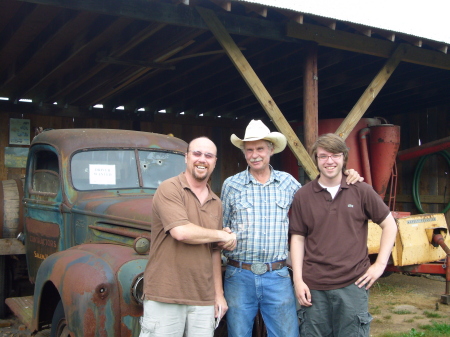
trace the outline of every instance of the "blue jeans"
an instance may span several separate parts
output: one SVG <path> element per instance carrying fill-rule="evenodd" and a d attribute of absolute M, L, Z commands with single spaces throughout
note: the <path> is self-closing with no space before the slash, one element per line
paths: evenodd
<path fill-rule="evenodd" d="M 251 337 L 255 317 L 259 309 L 262 315 L 269 337 L 299 337 L 299 328 L 296 310 L 296 301 L 290 276 L 287 267 L 273 271 L 269 271 L 261 275 L 256 275 L 251 271 L 235 267 L 228 265 L 225 273 L 224 286 L 225 297 L 228 305 L 228 310 L 226 315 L 228 332 L 229 337 Z"/>

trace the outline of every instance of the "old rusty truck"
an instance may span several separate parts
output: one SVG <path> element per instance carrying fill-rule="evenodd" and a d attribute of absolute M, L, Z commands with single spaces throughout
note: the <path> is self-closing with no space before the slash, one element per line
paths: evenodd
<path fill-rule="evenodd" d="M 34 283 L 34 295 L 26 297 L 13 297 L 6 300 L 12 311 L 34 332 L 51 327 L 51 336 L 137 336 L 139 332 L 139 318 L 142 314 L 141 294 L 143 274 L 148 257 L 152 197 L 160 182 L 183 171 L 185 167 L 184 156 L 187 146 L 186 142 L 174 137 L 152 133 L 121 130 L 89 129 L 48 130 L 36 136 L 30 145 L 22 196 L 20 181 L 3 182 L 3 218 L 3 237 L 0 242 L 0 291 L 1 308 L 13 288 L 21 256 L 25 256 L 29 279 Z M 13 238 L 22 231 L 20 240 Z"/>

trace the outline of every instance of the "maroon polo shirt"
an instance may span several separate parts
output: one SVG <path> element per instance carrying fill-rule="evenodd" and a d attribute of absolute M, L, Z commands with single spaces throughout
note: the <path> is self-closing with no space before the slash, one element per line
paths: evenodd
<path fill-rule="evenodd" d="M 389 215 L 390 211 L 379 195 L 367 183 L 345 184 L 346 176 L 343 176 L 340 189 L 333 200 L 328 190 L 319 185 L 318 178 L 299 189 L 295 195 L 293 200 L 290 218 L 290 233 L 305 236 L 305 253 L 303 267 L 303 279 L 310 289 L 317 290 L 330 290 L 345 287 L 356 281 L 370 266 L 367 247 L 368 225 L 368 219 L 379 224 Z"/>

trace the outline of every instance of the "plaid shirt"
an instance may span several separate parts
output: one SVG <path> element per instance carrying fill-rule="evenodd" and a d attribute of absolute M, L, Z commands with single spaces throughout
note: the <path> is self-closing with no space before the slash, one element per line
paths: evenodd
<path fill-rule="evenodd" d="M 302 185 L 288 173 L 274 170 L 271 166 L 271 175 L 269 181 L 264 184 L 259 183 L 250 173 L 248 169 L 226 179 L 222 187 L 221 197 L 223 204 L 223 225 L 230 228 L 237 236 L 237 247 L 232 251 L 224 250 L 224 254 L 227 258 L 247 263 L 280 261 L 287 259 L 288 249 L 288 234 L 289 224 L 288 213 L 295 193 Z"/>

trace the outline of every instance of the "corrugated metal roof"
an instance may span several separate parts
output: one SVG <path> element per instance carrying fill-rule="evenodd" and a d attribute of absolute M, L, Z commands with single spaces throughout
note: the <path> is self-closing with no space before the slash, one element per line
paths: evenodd
<path fill-rule="evenodd" d="M 412 3 L 408 0 L 379 0 L 376 2 L 372 2 L 361 0 L 249 0 L 231 0 L 238 2 L 244 2 L 262 5 L 269 7 L 291 10 L 296 12 L 315 15 L 346 22 L 358 24 L 390 31 L 398 33 L 402 33 L 418 37 L 446 43 L 450 43 L 450 31 L 446 26 L 449 4 L 448 0 L 431 0 Z"/>

